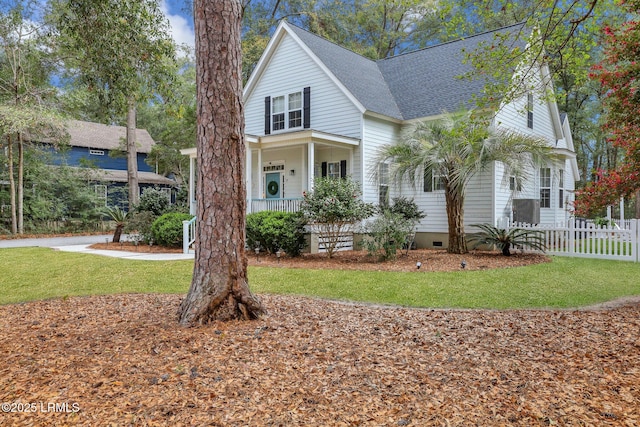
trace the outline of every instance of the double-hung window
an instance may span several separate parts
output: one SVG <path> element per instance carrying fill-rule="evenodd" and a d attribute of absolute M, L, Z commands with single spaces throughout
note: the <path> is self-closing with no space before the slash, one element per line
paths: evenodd
<path fill-rule="evenodd" d="M 288 95 L 288 128 L 297 128 L 302 127 L 302 92 L 297 92 Z"/>
<path fill-rule="evenodd" d="M 279 96 L 272 99 L 272 130 L 276 131 L 285 129 L 285 96 Z"/>
<path fill-rule="evenodd" d="M 445 190 L 445 185 L 442 176 L 434 174 L 432 170 L 427 168 L 424 173 L 424 192 L 428 192 L 441 191 Z"/>
<path fill-rule="evenodd" d="M 540 168 L 540 208 L 551 208 L 551 168 Z"/>
<path fill-rule="evenodd" d="M 286 95 L 278 96 L 272 98 L 272 127 L 273 131 L 278 131 L 288 129 L 293 129 L 302 127 L 303 113 L 303 101 L 302 92 L 297 92 Z"/>

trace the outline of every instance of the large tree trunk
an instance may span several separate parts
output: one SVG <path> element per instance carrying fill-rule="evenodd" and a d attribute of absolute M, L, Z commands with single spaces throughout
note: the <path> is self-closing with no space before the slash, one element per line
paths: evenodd
<path fill-rule="evenodd" d="M 8 166 L 9 184 L 10 197 L 11 213 L 11 226 L 12 234 L 17 234 L 18 229 L 17 216 L 16 189 L 15 179 L 14 175 L 13 158 L 13 143 L 12 139 L 9 134 L 7 137 L 8 146 L 7 151 Z"/>
<path fill-rule="evenodd" d="M 127 139 L 127 171 L 129 191 L 128 190 L 129 211 L 138 204 L 139 198 L 138 172 L 137 165 L 136 129 L 136 111 L 135 100 L 130 99 L 127 115 L 126 137 Z"/>
<path fill-rule="evenodd" d="M 464 197 L 460 194 L 450 188 L 447 183 L 445 191 L 446 211 L 447 212 L 449 241 L 447 250 L 449 253 L 460 254 L 468 253 L 464 228 Z"/>
<path fill-rule="evenodd" d="M 179 310 L 179 322 L 184 325 L 202 324 L 214 320 L 248 319 L 255 318 L 264 313 L 260 300 L 250 292 L 247 277 L 247 256 L 245 252 L 245 211 L 246 205 L 244 179 L 245 158 L 244 119 L 242 96 L 240 39 L 241 35 L 241 4 L 239 0 L 214 2 L 203 0 L 195 0 L 195 11 L 197 85 L 197 123 L 198 177 L 196 198 L 197 202 L 197 234 L 194 271 L 190 289 Z"/>
<path fill-rule="evenodd" d="M 640 219 L 640 190 L 637 190 L 635 193 L 635 217 L 636 219 Z"/>
<path fill-rule="evenodd" d="M 18 230 L 18 234 L 24 234 L 24 143 L 22 134 L 18 134 L 18 174 L 17 197 L 17 210 Z"/>

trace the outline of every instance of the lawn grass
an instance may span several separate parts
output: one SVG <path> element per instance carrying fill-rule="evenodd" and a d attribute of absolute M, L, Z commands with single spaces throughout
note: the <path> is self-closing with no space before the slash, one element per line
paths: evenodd
<path fill-rule="evenodd" d="M 607 301 L 625 296 L 640 295 L 640 264 L 627 262 L 561 257 L 554 257 L 552 262 L 525 267 L 482 271 L 434 272 L 413 272 L 409 273 L 366 271 L 316 270 L 257 267 L 249 267 L 249 278 L 252 290 L 257 293 L 304 295 L 332 299 L 433 308 L 488 308 L 493 309 L 526 308 L 561 308 L 578 307 Z M 193 261 L 146 261 L 112 258 L 95 255 L 61 252 L 45 248 L 17 248 L 13 249 L 0 249 L 0 304 L 16 303 L 33 300 L 82 295 L 125 293 L 186 293 L 190 284 Z"/>

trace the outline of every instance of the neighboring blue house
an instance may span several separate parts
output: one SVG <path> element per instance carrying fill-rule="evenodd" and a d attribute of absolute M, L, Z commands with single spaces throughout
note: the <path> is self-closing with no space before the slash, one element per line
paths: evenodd
<path fill-rule="evenodd" d="M 127 161 L 125 152 L 126 128 L 122 126 L 114 126 L 74 120 L 68 123 L 67 130 L 70 138 L 68 148 L 60 150 L 52 149 L 55 154 L 54 164 L 65 164 L 69 166 L 91 168 L 95 171 L 95 179 L 92 184 L 99 198 L 104 200 L 105 206 L 118 206 L 128 209 L 127 170 Z M 153 187 L 158 188 L 165 192 L 171 203 L 175 202 L 176 181 L 156 173 L 155 168 L 144 162 L 155 143 L 148 132 L 143 129 L 136 129 L 138 178 L 140 195 L 146 188 Z"/>

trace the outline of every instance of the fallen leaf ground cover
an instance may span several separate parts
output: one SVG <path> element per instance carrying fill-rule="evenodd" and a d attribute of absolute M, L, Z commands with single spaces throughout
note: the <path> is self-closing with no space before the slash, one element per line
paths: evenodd
<path fill-rule="evenodd" d="M 27 404 L 36 411 L 0 413 L 0 425 L 52 425 L 297 426 L 562 425 L 640 425 L 640 302 L 636 297 L 623 304 L 576 310 L 428 310 L 341 303 L 300 297 L 261 295 L 270 314 L 259 321 L 220 323 L 194 328 L 178 327 L 175 316 L 181 296 L 133 294 L 64 298 L 0 307 L 0 401 L 4 408 L 24 410 Z"/>

